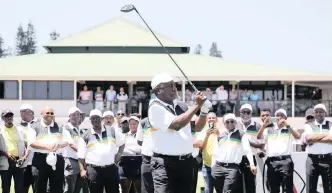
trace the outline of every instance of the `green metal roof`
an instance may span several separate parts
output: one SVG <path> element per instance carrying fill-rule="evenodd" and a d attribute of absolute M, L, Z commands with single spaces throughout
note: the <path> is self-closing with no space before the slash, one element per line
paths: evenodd
<path fill-rule="evenodd" d="M 44 46 L 45 47 L 62 47 L 66 46 L 73 47 L 84 46 L 82 47 L 97 46 L 138 46 L 136 47 L 145 46 L 143 47 L 152 46 L 160 46 L 158 42 L 147 28 L 125 19 L 121 17 L 117 18 L 111 19 L 106 22 L 96 26 L 88 29 L 77 34 L 72 35 L 65 38 L 61 38 Z M 157 33 L 156 34 L 163 44 L 167 47 L 184 47 L 183 44 L 172 40 L 168 38 L 163 35 Z"/>
<path fill-rule="evenodd" d="M 69 54 L 45 54 L 27 55 L 0 59 L 0 79 L 8 80 L 9 79 L 52 80 L 92 80 L 137 81 L 149 81 L 157 74 L 163 72 L 167 72 L 174 76 L 182 76 L 179 71 L 166 54 L 75 54 L 71 53 Z M 219 58 L 201 55 L 187 54 L 174 54 L 172 55 L 190 79 L 199 81 L 244 80 L 258 80 L 262 81 L 273 80 L 282 80 L 286 81 L 291 80 L 306 81 L 304 80 L 315 81 L 325 81 L 332 80 L 331 74 L 310 72 L 295 68 L 244 63 L 224 60 Z"/>

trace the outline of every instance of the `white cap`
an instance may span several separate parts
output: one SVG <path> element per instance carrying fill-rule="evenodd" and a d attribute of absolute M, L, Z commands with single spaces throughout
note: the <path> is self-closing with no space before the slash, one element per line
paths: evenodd
<path fill-rule="evenodd" d="M 132 119 L 137 121 L 140 122 L 140 119 L 138 117 L 134 116 L 130 116 L 128 121 Z"/>
<path fill-rule="evenodd" d="M 231 119 L 234 120 L 236 120 L 236 116 L 234 114 L 230 113 L 226 114 L 224 116 L 224 122 Z"/>
<path fill-rule="evenodd" d="M 103 118 L 107 116 L 111 116 L 114 117 L 114 113 L 111 111 L 105 111 L 103 114 L 102 118 L 103 116 Z"/>
<path fill-rule="evenodd" d="M 323 110 L 327 113 L 327 112 L 326 108 L 324 104 L 318 104 L 314 106 L 314 110 L 318 109 L 322 109 Z"/>
<path fill-rule="evenodd" d="M 242 109 L 247 109 L 251 111 L 252 111 L 252 106 L 250 104 L 246 103 L 247 104 L 243 104 L 240 108 L 240 111 L 244 110 Z"/>
<path fill-rule="evenodd" d="M 71 107 L 68 112 L 68 116 L 69 116 L 74 113 L 77 112 L 81 113 L 81 110 L 77 107 Z"/>
<path fill-rule="evenodd" d="M 94 109 L 90 111 L 90 116 L 89 114 L 90 117 L 95 116 L 103 117 L 102 116 L 102 115 L 101 111 L 97 109 Z"/>
<path fill-rule="evenodd" d="M 53 152 L 51 152 L 47 155 L 46 160 L 47 164 L 53 167 L 51 168 L 54 170 L 56 170 L 57 157 L 55 153 Z"/>
<path fill-rule="evenodd" d="M 152 89 L 155 89 L 158 85 L 162 83 L 166 83 L 174 80 L 174 78 L 168 74 L 166 73 L 162 73 L 157 75 L 152 79 L 151 84 Z"/>
<path fill-rule="evenodd" d="M 32 105 L 28 104 L 22 104 L 20 108 L 20 111 L 25 110 L 29 110 L 33 111 L 33 109 Z"/>
<path fill-rule="evenodd" d="M 286 110 L 282 109 L 278 109 L 275 113 L 275 116 L 277 116 L 277 114 L 281 113 L 286 117 L 287 117 L 287 113 Z"/>

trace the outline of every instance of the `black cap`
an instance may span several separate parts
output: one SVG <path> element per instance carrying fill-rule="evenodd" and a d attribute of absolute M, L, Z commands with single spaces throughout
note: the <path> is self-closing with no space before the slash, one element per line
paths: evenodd
<path fill-rule="evenodd" d="M 11 111 L 12 110 L 7 109 L 3 110 L 1 115 L 2 117 L 6 116 L 10 114 L 13 116 L 15 114 Z"/>

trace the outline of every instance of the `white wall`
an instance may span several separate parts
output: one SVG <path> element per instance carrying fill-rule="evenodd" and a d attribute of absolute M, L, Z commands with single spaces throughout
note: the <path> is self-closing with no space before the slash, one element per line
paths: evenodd
<path fill-rule="evenodd" d="M 68 111 L 70 107 L 76 106 L 75 101 L 73 100 L 21 100 L 23 101 L 15 100 L 0 100 L 0 109 L 1 113 L 4 109 L 8 109 L 12 110 L 15 115 L 15 116 L 19 116 L 19 109 L 22 103 L 27 103 L 32 105 L 35 111 L 36 115 L 38 115 L 42 108 L 46 106 L 49 106 L 53 108 L 55 112 L 55 116 L 58 117 L 65 117 L 68 115 Z"/>

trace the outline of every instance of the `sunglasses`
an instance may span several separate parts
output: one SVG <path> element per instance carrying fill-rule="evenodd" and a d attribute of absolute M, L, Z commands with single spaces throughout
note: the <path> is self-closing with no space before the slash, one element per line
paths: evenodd
<path fill-rule="evenodd" d="M 308 116 L 307 115 L 306 120 L 313 120 L 314 118 L 314 116 Z"/>
<path fill-rule="evenodd" d="M 46 112 L 47 115 L 54 115 L 54 112 Z"/>
<path fill-rule="evenodd" d="M 229 124 L 234 124 L 236 122 L 232 120 L 233 121 L 227 121 L 224 123 Z"/>
<path fill-rule="evenodd" d="M 121 116 L 119 115 L 123 116 L 126 114 L 123 113 L 119 113 L 116 115 Z"/>
<path fill-rule="evenodd" d="M 241 111 L 242 114 L 245 114 L 250 115 L 251 113 L 251 111 Z"/>

